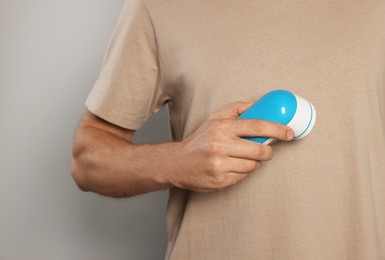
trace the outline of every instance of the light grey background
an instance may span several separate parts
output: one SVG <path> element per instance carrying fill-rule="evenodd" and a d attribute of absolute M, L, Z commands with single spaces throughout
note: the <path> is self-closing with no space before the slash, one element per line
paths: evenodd
<path fill-rule="evenodd" d="M 168 193 L 163 191 L 132 198 L 117 200 L 79 191 L 70 177 L 71 144 L 73 135 L 84 108 L 84 102 L 98 74 L 104 53 L 124 0 L 0 0 L 0 198 L 0 260 L 112 260 L 135 259 L 163 259 L 166 243 L 165 213 Z M 168 140 L 168 122 L 166 110 L 162 110 L 141 129 L 135 139 L 136 142 Z"/>

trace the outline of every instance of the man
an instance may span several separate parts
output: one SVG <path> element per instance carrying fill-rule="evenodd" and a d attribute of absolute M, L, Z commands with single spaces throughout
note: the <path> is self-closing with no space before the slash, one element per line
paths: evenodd
<path fill-rule="evenodd" d="M 126 197 L 170 187 L 168 219 L 169 244 L 165 259 L 385 259 L 385 88 L 385 1 L 315 1 L 249 1 L 127 0 L 109 47 L 101 73 L 87 101 L 87 111 L 77 132 L 74 143 L 73 177 L 81 189 L 115 197 Z M 236 120 L 237 116 L 269 90 L 287 89 L 311 100 L 317 110 L 317 124 L 309 136 L 300 141 L 282 142 L 292 140 L 294 134 L 288 127 L 258 120 Z M 173 142 L 148 145 L 133 145 L 131 141 L 135 132 L 147 118 L 165 104 L 169 106 Z M 244 140 L 241 136 L 267 136 L 282 140 L 271 147 Z"/>

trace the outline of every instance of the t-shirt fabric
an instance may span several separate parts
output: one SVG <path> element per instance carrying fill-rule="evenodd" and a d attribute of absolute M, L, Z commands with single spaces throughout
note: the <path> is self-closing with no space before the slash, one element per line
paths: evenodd
<path fill-rule="evenodd" d="M 172 140 L 179 141 L 191 134 L 213 112 L 235 101 L 254 101 L 275 88 L 288 90 L 311 101 L 317 110 L 317 121 L 312 131 L 306 138 L 287 143 L 279 142 L 274 143 L 275 155 L 271 161 L 263 162 L 261 168 L 241 183 L 217 192 L 199 193 L 171 187 L 167 213 L 167 220 L 169 240 L 166 259 L 245 259 L 380 260 L 385 258 L 385 0 L 324 0 L 320 1 L 288 0 L 269 1 L 231 0 L 127 0 L 107 51 L 100 75 L 86 102 L 87 109 L 108 121 L 125 128 L 137 130 L 154 113 L 167 103 L 169 109 Z"/>

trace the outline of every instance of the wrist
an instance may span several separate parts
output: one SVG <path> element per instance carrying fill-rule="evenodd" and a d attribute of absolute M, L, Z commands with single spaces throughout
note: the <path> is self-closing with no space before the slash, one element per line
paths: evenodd
<path fill-rule="evenodd" d="M 177 175 L 180 174 L 182 168 L 180 163 L 181 161 L 180 155 L 182 150 L 182 146 L 183 146 L 182 142 L 169 142 L 167 143 L 159 144 L 157 148 L 158 148 L 154 155 L 153 161 L 149 163 L 153 173 L 154 173 L 154 179 L 161 187 L 166 188 L 170 187 L 175 186 L 175 179 L 177 179 Z"/>

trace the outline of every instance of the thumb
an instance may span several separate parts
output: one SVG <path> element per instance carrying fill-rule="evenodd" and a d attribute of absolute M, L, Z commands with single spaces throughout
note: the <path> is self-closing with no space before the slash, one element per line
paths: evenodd
<path fill-rule="evenodd" d="M 245 102 L 239 101 L 230 104 L 223 108 L 213 113 L 209 118 L 210 119 L 230 119 L 230 118 L 234 119 L 247 110 L 253 103 L 254 102 Z"/>

